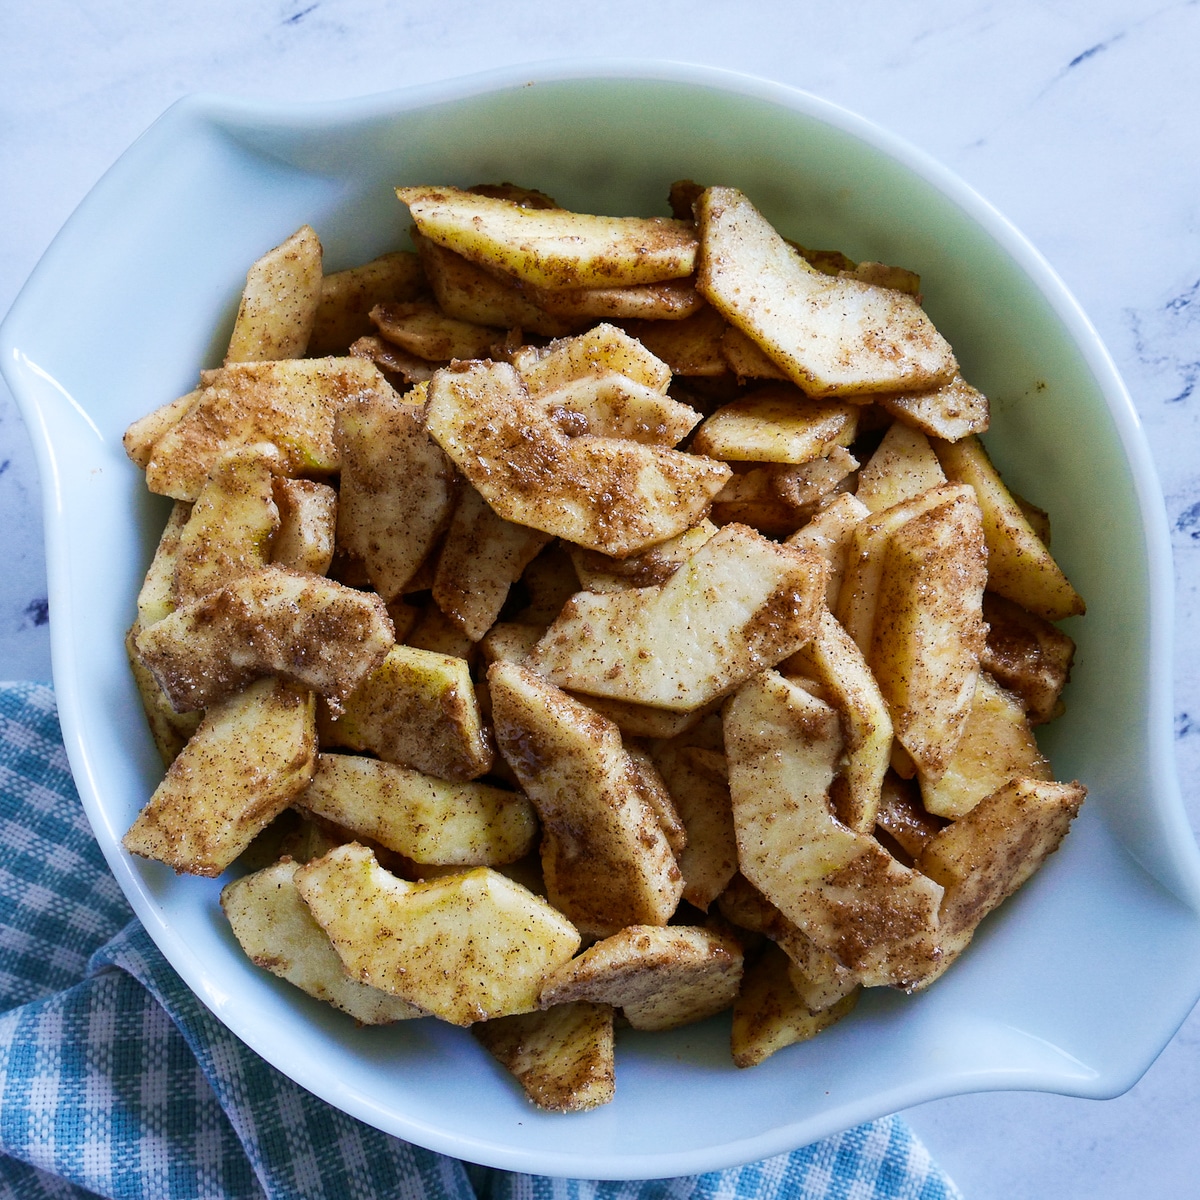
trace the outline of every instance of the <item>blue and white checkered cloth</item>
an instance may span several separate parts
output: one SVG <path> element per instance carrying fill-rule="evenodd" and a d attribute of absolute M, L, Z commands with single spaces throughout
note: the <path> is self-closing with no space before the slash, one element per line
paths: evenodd
<path fill-rule="evenodd" d="M 231 1035 L 190 992 L 136 921 L 103 860 L 78 801 L 64 752 L 51 688 L 35 683 L 0 684 L 0 1196 L 34 1200 L 83 1197 L 314 1200 L 397 1198 L 417 1200 L 799 1200 L 962 1200 L 902 1119 L 889 1117 L 751 1166 L 687 1178 L 627 1183 L 537 1178 L 463 1163 L 400 1141 L 339 1112 L 290 1081 Z"/>

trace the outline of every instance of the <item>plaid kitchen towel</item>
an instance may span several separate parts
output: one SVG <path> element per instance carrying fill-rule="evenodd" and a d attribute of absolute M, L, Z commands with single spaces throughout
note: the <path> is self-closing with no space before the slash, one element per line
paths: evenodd
<path fill-rule="evenodd" d="M 43 684 L 0 683 L 0 1196 L 19 1198 L 247 1198 L 410 1198 L 417 1200 L 728 1200 L 746 1197 L 798 1200 L 954 1200 L 960 1195 L 900 1118 L 889 1117 L 751 1166 L 686 1178 L 624 1183 L 532 1177 L 466 1164 L 400 1141 L 341 1113 L 291 1082 L 230 1034 L 188 990 L 134 918 L 97 848 L 77 797 L 63 750 L 52 690 Z"/>

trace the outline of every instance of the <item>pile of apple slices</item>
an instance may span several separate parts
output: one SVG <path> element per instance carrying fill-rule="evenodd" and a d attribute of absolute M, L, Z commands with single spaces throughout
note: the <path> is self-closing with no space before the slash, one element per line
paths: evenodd
<path fill-rule="evenodd" d="M 605 217 L 565 211 L 542 193 L 512 186 L 402 188 L 416 248 L 326 276 L 318 237 L 306 226 L 251 267 L 224 365 L 201 373 L 198 388 L 131 425 L 125 445 L 151 490 L 175 502 L 140 594 L 127 649 L 167 773 L 124 838 L 128 851 L 204 877 L 234 872 L 220 899 L 237 938 L 253 961 L 367 1025 L 432 1016 L 472 1030 L 541 1108 L 571 1112 L 614 1096 L 614 1022 L 645 1031 L 675 1028 L 732 1007 L 732 1059 L 746 1067 L 844 1017 L 863 987 L 925 988 L 966 948 L 979 922 L 1028 878 L 1060 843 L 1086 792 L 1054 778 L 1033 729 L 1059 713 L 1075 645 L 1056 623 L 1085 607 L 1049 552 L 1046 514 L 1008 492 L 979 441 L 990 411 L 923 310 L 912 272 L 788 243 L 738 190 L 673 185 L 671 217 Z"/>

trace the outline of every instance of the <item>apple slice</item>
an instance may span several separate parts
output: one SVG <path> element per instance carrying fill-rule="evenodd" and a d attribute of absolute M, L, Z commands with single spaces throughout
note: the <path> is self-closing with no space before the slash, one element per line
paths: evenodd
<path fill-rule="evenodd" d="M 773 671 L 764 671 L 746 684 L 727 702 L 725 713 L 726 750 L 741 869 L 746 878 L 812 940 L 860 977 L 864 985 L 912 986 L 938 967 L 938 909 L 942 893 L 938 884 L 895 860 L 870 836 L 854 832 L 835 817 L 828 795 L 844 749 L 837 714 L 832 708 Z"/>
<path fill-rule="evenodd" d="M 407 645 L 395 645 L 342 702 L 342 712 L 327 720 L 323 714 L 320 727 L 323 744 L 371 752 L 385 761 L 408 766 L 447 781 L 468 781 L 489 772 L 494 756 L 491 740 L 483 723 L 469 666 L 465 658 Z"/>
<path fill-rule="evenodd" d="M 876 450 L 860 469 L 855 495 L 874 514 L 948 482 L 926 435 L 897 420 L 888 429 Z"/>
<path fill-rule="evenodd" d="M 555 968 L 570 960 L 579 946 L 579 935 L 566 918 L 529 890 L 488 866 L 426 882 L 408 883 L 380 867 L 370 849 L 349 842 L 295 872 L 296 885 L 317 922 L 328 935 L 351 978 L 378 987 L 456 1025 L 467 1026 L 480 1020 L 536 1010 L 543 981 Z"/>
<path fill-rule="evenodd" d="M 953 819 L 962 817 L 988 796 L 1016 777 L 1044 780 L 1053 779 L 1050 764 L 1041 753 L 1019 698 L 999 687 L 987 673 L 980 672 L 962 735 L 941 776 L 932 780 L 918 772 L 923 806 L 930 814 Z"/>
<path fill-rule="evenodd" d="M 676 910 L 684 883 L 658 812 L 644 786 L 645 762 L 636 763 L 624 749 L 618 727 L 521 665 L 499 661 L 489 667 L 488 680 L 497 746 L 538 812 L 543 827 L 542 860 L 548 897 L 584 933 L 608 936 L 629 925 L 665 925 Z"/>
<path fill-rule="evenodd" d="M 990 405 L 987 397 L 969 384 L 958 374 L 950 381 L 922 391 L 877 395 L 874 401 L 902 422 L 930 436 L 953 442 L 973 434 L 986 432 L 990 423 Z"/>
<path fill-rule="evenodd" d="M 696 550 L 717 533 L 717 527 L 709 518 L 703 520 L 676 537 L 655 545 L 642 553 L 621 559 L 616 559 L 574 546 L 567 549 L 583 590 L 599 593 L 626 590 L 633 587 L 645 587 L 665 582 Z"/>
<path fill-rule="evenodd" d="M 192 504 L 177 500 L 173 505 L 138 593 L 136 632 L 153 625 L 176 608 L 174 582 L 181 538 L 190 518 Z"/>
<path fill-rule="evenodd" d="M 139 467 L 145 470 L 151 458 L 155 444 L 165 433 L 176 425 L 199 401 L 202 390 L 198 388 L 157 408 L 129 425 L 123 437 L 123 446 L 130 460 Z"/>
<path fill-rule="evenodd" d="M 1061 693 L 1070 675 L 1075 649 L 1075 641 L 1050 622 L 993 593 L 984 592 L 983 615 L 988 627 L 987 641 L 980 663 L 1005 688 L 1021 697 L 1033 725 L 1051 721 L 1062 709 Z"/>
<path fill-rule="evenodd" d="M 731 473 L 727 465 L 702 457 L 613 437 L 567 436 L 541 402 L 531 396 L 517 371 L 507 363 L 465 362 L 441 369 L 430 379 L 425 422 L 430 434 L 497 513 L 505 519 L 620 558 L 679 534 L 697 522 Z"/>
<path fill-rule="evenodd" d="M 550 540 L 549 535 L 505 520 L 496 514 L 473 487 L 463 486 L 438 556 L 432 591 L 434 601 L 445 615 L 457 625 L 472 642 L 478 642 L 495 622 L 508 596 L 511 585 L 518 580 L 525 569 Z"/>
<path fill-rule="evenodd" d="M 874 514 L 855 498 L 865 515 L 850 530 L 845 546 L 845 565 L 843 582 L 833 612 L 864 653 L 869 653 L 879 598 L 878 592 L 883 572 L 885 551 L 892 534 L 917 516 L 943 505 L 956 497 L 966 497 L 972 495 L 965 486 L 947 484 L 921 493 Z M 799 531 L 793 541 L 803 543 L 803 531 Z"/>
<path fill-rule="evenodd" d="M 727 328 L 725 320 L 707 303 L 698 312 L 679 321 L 636 320 L 624 322 L 623 327 L 652 353 L 667 364 L 674 375 L 686 377 L 715 377 L 724 375 L 730 370 L 721 349 L 721 338 Z"/>
<path fill-rule="evenodd" d="M 330 485 L 310 480 L 294 480 L 275 477 L 273 487 L 273 497 L 279 512 L 279 527 L 271 544 L 271 562 L 275 565 L 319 575 L 327 574 L 332 563 L 335 547 L 338 492 Z"/>
<path fill-rule="evenodd" d="M 587 433 L 598 436 L 624 438 L 643 443 L 668 447 L 676 446 L 702 418 L 698 411 L 618 372 L 613 371 L 584 376 L 535 393 L 537 400 L 564 432 L 574 436 Z"/>
<path fill-rule="evenodd" d="M 306 353 L 322 292 L 322 246 L 314 230 L 305 224 L 282 243 L 257 260 L 249 270 L 224 363 L 297 359 Z"/>
<path fill-rule="evenodd" d="M 275 497 L 275 474 L 279 459 L 272 445 L 239 447 L 221 456 L 198 496 L 179 538 L 174 577 L 175 604 L 186 604 L 220 588 L 249 571 L 266 566 L 272 558 L 272 542 L 281 520 Z"/>
<path fill-rule="evenodd" d="M 785 665 L 785 674 L 799 660 L 805 660 L 806 672 L 822 685 L 841 717 L 846 745 L 846 802 L 839 810 L 848 825 L 859 833 L 871 833 L 876 822 L 883 779 L 889 765 L 893 734 L 893 727 L 885 700 L 858 646 L 828 610 L 822 610 L 816 633 L 810 644 Z"/>
<path fill-rule="evenodd" d="M 927 388 L 952 378 L 958 368 L 953 353 L 912 295 L 849 278 L 828 276 L 809 265 L 768 223 L 740 190 L 717 186 L 704 191 L 694 206 L 701 240 L 696 287 L 729 322 L 752 338 L 785 373 L 810 396 L 823 397 Z"/>
<path fill-rule="evenodd" d="M 233 447 L 268 442 L 279 450 L 282 475 L 333 475 L 342 465 L 332 434 L 337 413 L 353 397 L 392 392 L 390 386 L 372 362 L 356 357 L 237 363 L 203 374 L 199 397 L 155 443 L 146 464 L 146 482 L 151 492 L 194 501 L 220 455 Z"/>
<path fill-rule="evenodd" d="M 446 187 L 397 187 L 396 196 L 407 205 L 422 236 L 486 267 L 540 288 L 580 288 L 653 283 L 692 275 L 695 263 L 696 237 L 692 224 L 669 218 L 610 217 L 575 213 L 560 209 L 531 209 L 512 201 Z"/>
<path fill-rule="evenodd" d="M 610 1102 L 615 1094 L 615 1069 L 612 1007 L 582 1001 L 556 1006 L 548 1010 L 497 1018 L 472 1026 L 472 1035 L 513 1074 L 531 1101 L 541 1109 L 556 1112 L 582 1112 Z"/>
<path fill-rule="evenodd" d="M 1002 480 L 978 438 L 972 435 L 954 443 L 937 441 L 932 444 L 949 479 L 972 486 L 983 514 L 983 529 L 988 551 L 988 588 L 1050 622 L 1085 613 L 1086 603 L 1069 581 Z"/>
<path fill-rule="evenodd" d="M 146 668 L 137 652 L 135 641 L 140 627 L 136 624 L 126 633 L 125 644 L 126 654 L 153 740 L 165 767 L 169 767 L 195 732 L 203 715 L 201 711 L 177 713 L 151 672 Z"/>
<path fill-rule="evenodd" d="M 370 317 L 382 337 L 421 359 L 434 362 L 487 357 L 491 348 L 504 337 L 504 329 L 479 325 L 446 315 L 438 306 L 422 301 L 403 303 L 383 303 L 371 310 Z"/>
<path fill-rule="evenodd" d="M 588 694 L 679 711 L 692 711 L 736 687 L 743 680 L 795 652 L 813 635 L 824 588 L 824 564 L 814 556 L 777 544 L 743 525 L 726 525 L 688 559 L 663 585 L 599 594 L 577 592 L 534 649 L 527 663 L 562 687 Z"/>
<path fill-rule="evenodd" d="M 418 863 L 446 866 L 499 866 L 518 860 L 533 849 L 537 834 L 536 817 L 528 800 L 520 794 L 477 782 L 448 782 L 399 765 L 351 754 L 320 754 L 313 780 L 293 801 L 295 806 L 331 821 L 360 838 L 369 839 Z"/>
<path fill-rule="evenodd" d="M 140 632 L 136 643 L 139 654 L 179 713 L 204 708 L 261 675 L 278 675 L 317 690 L 338 708 L 366 675 L 386 656 L 394 641 L 393 626 L 381 598 L 314 575 L 269 566 L 242 576 L 223 588 L 182 607 Z"/>
<path fill-rule="evenodd" d="M 406 251 L 397 251 L 384 254 L 368 262 L 323 275 L 321 293 L 307 352 L 311 356 L 346 354 L 357 339 L 371 333 L 373 328 L 368 314 L 376 305 L 388 301 L 406 301 L 414 299 L 427 287 L 417 254 Z"/>
<path fill-rule="evenodd" d="M 310 781 L 316 766 L 315 703 L 310 691 L 270 677 L 258 681 L 211 707 L 123 839 L 128 851 L 169 864 L 175 871 L 211 877 L 220 874 Z"/>
<path fill-rule="evenodd" d="M 620 1008 L 633 1028 L 644 1030 L 667 1030 L 693 1023 L 728 1008 L 737 994 L 742 975 L 743 953 L 736 939 L 701 927 L 679 926 L 632 926 L 594 944 L 572 961 L 557 969 L 547 980 L 540 999 L 544 1007 L 583 999 Z"/>
<path fill-rule="evenodd" d="M 299 894 L 294 877 L 300 865 L 287 857 L 274 864 L 230 883 L 221 891 L 220 904 L 240 945 L 255 964 L 284 979 L 313 997 L 324 1001 L 346 1013 L 363 1025 L 379 1025 L 426 1016 L 423 1011 L 399 998 L 348 977 L 338 955 Z"/>
<path fill-rule="evenodd" d="M 896 737 L 926 778 L 936 779 L 945 771 L 965 727 L 975 690 L 986 632 L 982 617 L 982 597 L 987 574 L 987 556 L 979 507 L 969 490 L 911 518 L 889 535 L 884 553 L 867 659 L 890 711 Z M 933 489 L 922 496 L 937 495 L 942 489 Z"/>
<path fill-rule="evenodd" d="M 831 612 L 837 609 L 843 581 L 846 575 L 848 554 L 855 530 L 860 523 L 870 516 L 870 510 L 850 492 L 839 492 L 826 498 L 812 518 L 786 540 L 786 544 L 813 552 L 826 561 L 829 568 L 826 589 L 826 604 Z"/>
<path fill-rule="evenodd" d="M 944 828 L 927 843 L 916 862 L 920 870 L 945 887 L 941 910 L 942 940 L 946 958 L 941 970 L 969 943 L 979 922 L 1025 883 L 1060 844 L 1086 796 L 1086 789 L 1078 782 L 1065 783 L 1016 777 L 976 805 L 968 814 Z"/>
<path fill-rule="evenodd" d="M 693 451 L 726 461 L 740 461 L 803 464 L 822 457 L 836 446 L 847 446 L 854 440 L 858 417 L 857 408 L 851 404 L 812 401 L 796 389 L 787 385 L 766 385 L 722 406 L 706 419 L 693 439 Z"/>
<path fill-rule="evenodd" d="M 665 395 L 671 381 L 671 370 L 644 345 L 621 328 L 608 323 L 602 323 L 576 336 L 556 339 L 546 347 L 525 346 L 516 351 L 511 360 L 532 394 L 547 393 L 578 379 L 615 372 Z"/>
<path fill-rule="evenodd" d="M 810 1010 L 791 981 L 793 965 L 779 947 L 769 941 L 757 959 L 746 967 L 740 993 L 733 1005 L 731 1035 L 731 1052 L 735 1066 L 742 1068 L 756 1065 L 786 1046 L 810 1039 L 848 1014 L 857 1002 L 858 992 L 854 991 L 830 1006 L 815 1013 Z"/>
<path fill-rule="evenodd" d="M 527 332 L 554 337 L 569 334 L 573 327 L 571 322 L 551 315 L 535 305 L 515 281 L 503 278 L 422 236 L 413 230 L 412 238 L 428 281 L 440 308 L 448 315 L 464 321 L 506 329 L 519 328 Z"/>
<path fill-rule="evenodd" d="M 459 482 L 452 463 L 424 429 L 421 405 L 390 391 L 348 404 L 338 415 L 334 433 L 342 464 L 337 522 L 337 545 L 362 562 L 372 585 L 388 601 L 403 593 L 430 554 L 452 517 Z"/>
<path fill-rule="evenodd" d="M 697 757 L 710 753 L 666 739 L 654 748 L 653 758 L 686 830 L 686 843 L 677 858 L 685 882 L 683 898 L 704 912 L 723 891 L 737 870 L 737 848 L 727 781 L 704 769 L 705 764 Z"/>
<path fill-rule="evenodd" d="M 638 319 L 673 322 L 683 320 L 706 307 L 689 277 L 654 283 L 622 286 L 558 289 L 528 288 L 530 297 L 540 307 L 552 315 L 579 324 L 597 320 L 615 320 Z"/>

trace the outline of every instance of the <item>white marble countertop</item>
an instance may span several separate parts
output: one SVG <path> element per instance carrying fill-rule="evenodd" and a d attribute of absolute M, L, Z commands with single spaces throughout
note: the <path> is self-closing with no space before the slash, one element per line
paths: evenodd
<path fill-rule="evenodd" d="M 1200 767 L 1200 468 L 1196 458 L 1200 397 L 1200 1 L 1187 0 L 872 0 L 826 7 L 781 0 L 745 0 L 736 6 L 709 0 L 614 0 L 585 7 L 539 0 L 483 6 L 460 0 L 425 7 L 402 0 L 222 0 L 190 7 L 100 0 L 45 0 L 39 5 L 6 5 L 0 21 L 0 313 L 5 312 L 52 237 L 102 172 L 168 104 L 195 90 L 288 100 L 344 97 L 516 63 L 580 55 L 668 58 L 739 70 L 807 89 L 876 121 L 942 160 L 1016 223 L 1057 269 L 1104 337 L 1133 394 L 1160 471 L 1177 564 L 1176 732 L 1180 767 L 1194 827 L 1200 826 L 1200 799 L 1193 784 Z M 970 1200 L 1051 1196 L 1061 1200 L 1196 1195 L 1200 1159 L 1200 1017 L 1193 1016 L 1139 1084 L 1118 1100 L 1099 1102 L 1012 1093 L 956 1098 L 911 1109 L 906 1116 Z M 45 680 L 51 674 L 38 482 L 30 444 L 10 394 L 0 388 L 0 675 Z"/>

